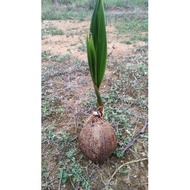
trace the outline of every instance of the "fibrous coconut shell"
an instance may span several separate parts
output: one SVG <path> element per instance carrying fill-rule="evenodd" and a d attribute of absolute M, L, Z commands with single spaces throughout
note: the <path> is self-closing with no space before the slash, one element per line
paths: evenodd
<path fill-rule="evenodd" d="M 101 118 L 95 117 L 97 116 L 91 115 L 87 120 L 83 128 L 80 133 L 79 137 L 78 142 L 79 147 L 84 155 L 91 160 L 97 163 L 102 163 L 112 154 L 115 149 L 117 145 L 117 138 L 114 130 L 110 123 Z"/>

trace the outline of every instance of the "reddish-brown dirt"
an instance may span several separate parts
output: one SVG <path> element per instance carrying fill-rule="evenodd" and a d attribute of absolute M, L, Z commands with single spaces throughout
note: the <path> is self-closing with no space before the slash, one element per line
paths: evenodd
<path fill-rule="evenodd" d="M 51 36 L 53 35 L 43 36 L 42 39 L 42 51 L 46 51 L 51 49 L 52 53 L 57 54 L 63 54 L 70 53 L 79 59 L 83 61 L 87 61 L 87 57 L 86 53 L 82 48 L 85 44 L 85 42 L 86 36 L 89 30 L 90 22 L 88 21 L 81 21 L 65 20 L 62 20 L 58 21 L 44 21 L 42 25 L 42 28 L 52 27 L 53 26 L 64 31 L 64 35 L 59 35 Z M 126 39 L 126 35 L 121 33 L 118 34 L 118 32 L 115 27 L 116 26 L 107 26 L 106 28 L 107 32 L 108 48 L 108 54 L 112 52 L 113 49 L 113 51 L 112 55 L 116 57 L 118 59 L 125 55 L 129 53 L 137 47 L 146 45 L 146 43 L 142 41 L 137 41 L 136 43 L 130 44 L 121 43 L 122 39 Z"/>

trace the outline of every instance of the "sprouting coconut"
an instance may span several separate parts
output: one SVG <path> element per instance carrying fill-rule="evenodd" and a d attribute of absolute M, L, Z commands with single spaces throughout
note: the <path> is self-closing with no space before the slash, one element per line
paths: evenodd
<path fill-rule="evenodd" d="M 86 121 L 83 128 L 80 133 L 78 141 L 79 146 L 84 155 L 94 162 L 102 163 L 112 154 L 115 149 L 117 145 L 117 138 L 114 130 L 110 123 L 104 120 L 103 117 L 104 113 L 104 109 L 102 99 L 99 90 L 101 84 L 104 77 L 106 67 L 107 55 L 107 46 L 106 31 L 105 22 L 104 9 L 102 0 L 97 0 L 92 17 L 91 21 L 90 30 L 90 34 L 88 34 L 86 38 L 87 48 L 88 63 L 92 80 L 94 86 L 95 92 L 97 99 L 97 110 L 93 112 L 93 113 Z"/>

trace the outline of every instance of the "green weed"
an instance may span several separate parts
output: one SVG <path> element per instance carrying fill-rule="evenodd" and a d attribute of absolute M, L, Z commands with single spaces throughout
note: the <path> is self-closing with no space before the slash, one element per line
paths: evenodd
<path fill-rule="evenodd" d="M 76 46 L 77 44 L 78 43 L 75 43 L 71 44 L 71 46 Z"/>
<path fill-rule="evenodd" d="M 89 19 L 91 14 L 91 9 L 93 9 L 95 4 L 95 0 L 73 0 L 75 1 L 67 0 L 60 0 L 57 5 L 53 3 L 49 0 L 42 0 L 42 20 L 53 20 L 70 19 L 81 20 L 81 21 Z M 104 8 L 107 9 L 127 8 L 128 9 L 142 9 L 147 8 L 148 4 L 148 0 L 105 0 L 104 3 Z"/>
<path fill-rule="evenodd" d="M 43 8 L 42 6 L 42 20 L 71 20 L 76 19 L 81 21 L 85 20 L 90 17 L 90 12 L 88 11 L 84 11 L 84 9 L 77 9 L 77 10 L 72 8 L 68 10 L 61 6 L 54 6 L 51 5 Z"/>
<path fill-rule="evenodd" d="M 62 31 L 62 30 L 55 27 L 51 27 L 53 26 L 49 27 L 44 29 L 42 29 L 42 36 L 47 35 L 64 35 L 64 31 Z"/>
<path fill-rule="evenodd" d="M 105 7 L 108 8 L 115 8 L 119 7 L 124 8 L 128 8 L 132 9 L 140 7 L 147 7 L 148 5 L 148 0 L 105 0 Z"/>
<path fill-rule="evenodd" d="M 135 32 L 147 32 L 148 30 L 148 21 L 147 19 L 143 19 L 139 20 L 135 18 L 131 19 L 125 19 L 125 22 L 117 23 L 116 22 L 115 27 L 121 32 L 130 32 L 128 31 Z"/>
<path fill-rule="evenodd" d="M 45 144 L 43 145 L 47 144 L 57 150 L 57 154 L 58 152 L 60 156 L 56 163 L 57 167 L 56 171 L 57 175 L 57 181 L 59 181 L 59 185 L 58 189 L 62 189 L 62 186 L 66 183 L 71 180 L 71 182 L 75 187 L 77 186 L 84 189 L 88 190 L 89 188 L 90 182 L 89 177 L 85 174 L 83 169 L 80 165 L 79 162 L 82 157 L 77 158 L 77 150 L 70 136 L 64 129 L 60 131 L 58 135 L 56 132 L 56 128 L 55 125 L 50 125 L 48 126 L 44 126 L 42 129 L 42 142 Z M 43 180 L 42 187 L 47 188 L 51 188 L 49 187 L 51 183 L 49 183 L 49 175 L 50 171 L 47 170 L 47 163 L 43 161 L 42 160 L 42 165 L 41 169 L 42 177 Z M 52 154 L 52 152 L 46 151 L 46 157 L 47 157 Z"/>
<path fill-rule="evenodd" d="M 65 55 L 56 54 L 52 54 L 51 50 L 47 50 L 49 51 L 43 51 L 41 55 L 43 63 L 45 61 L 50 61 L 56 63 L 54 62 L 61 63 L 67 61 L 71 59 L 71 55 L 69 53 L 63 54 Z"/>
<path fill-rule="evenodd" d="M 56 112 L 59 113 L 63 113 L 63 111 L 64 111 L 62 107 L 60 106 L 61 107 L 57 108 Z"/>
<path fill-rule="evenodd" d="M 134 42 L 139 41 L 149 42 L 148 41 L 148 37 L 146 36 L 132 36 L 130 40 Z"/>
<path fill-rule="evenodd" d="M 43 118 L 50 116 L 54 111 L 54 109 L 52 108 L 50 104 L 51 102 L 45 100 L 43 101 L 42 102 L 42 117 L 45 117 Z"/>
<path fill-rule="evenodd" d="M 121 43 L 128 44 L 132 44 L 132 42 L 128 40 L 126 41 L 121 41 Z"/>
<path fill-rule="evenodd" d="M 82 44 L 82 45 L 77 48 L 82 51 L 86 51 L 86 45 Z"/>
<path fill-rule="evenodd" d="M 48 50 L 50 51 L 44 51 L 41 53 L 42 61 L 48 61 L 50 58 L 49 57 L 51 53 L 50 52 L 52 51 Z"/>
<path fill-rule="evenodd" d="M 76 186 L 80 186 L 80 187 L 85 189 L 86 190 L 91 189 L 89 188 L 90 182 L 91 181 L 87 178 L 89 177 L 85 175 L 82 168 L 81 167 L 75 157 L 76 155 L 75 151 L 73 148 L 66 153 L 66 157 L 63 163 L 61 160 L 58 165 L 58 177 L 60 180 L 60 185 L 63 184 L 64 184 L 70 179 L 75 185 Z"/>

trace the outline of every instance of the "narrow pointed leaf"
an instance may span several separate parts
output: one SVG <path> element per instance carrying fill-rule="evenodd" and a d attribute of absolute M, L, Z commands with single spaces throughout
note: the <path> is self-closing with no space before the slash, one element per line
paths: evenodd
<path fill-rule="evenodd" d="M 87 50 L 88 62 L 89 67 L 92 80 L 94 84 L 97 84 L 97 61 L 96 54 L 93 41 L 92 36 L 93 35 L 90 35 L 86 37 Z"/>
<path fill-rule="evenodd" d="M 91 22 L 90 31 L 91 31 L 94 43 L 95 50 L 97 58 L 97 87 L 99 88 L 103 80 L 106 67 L 107 53 L 107 43 L 106 34 L 105 19 L 104 12 L 103 1 L 101 0 L 97 0 L 96 3 Z"/>

